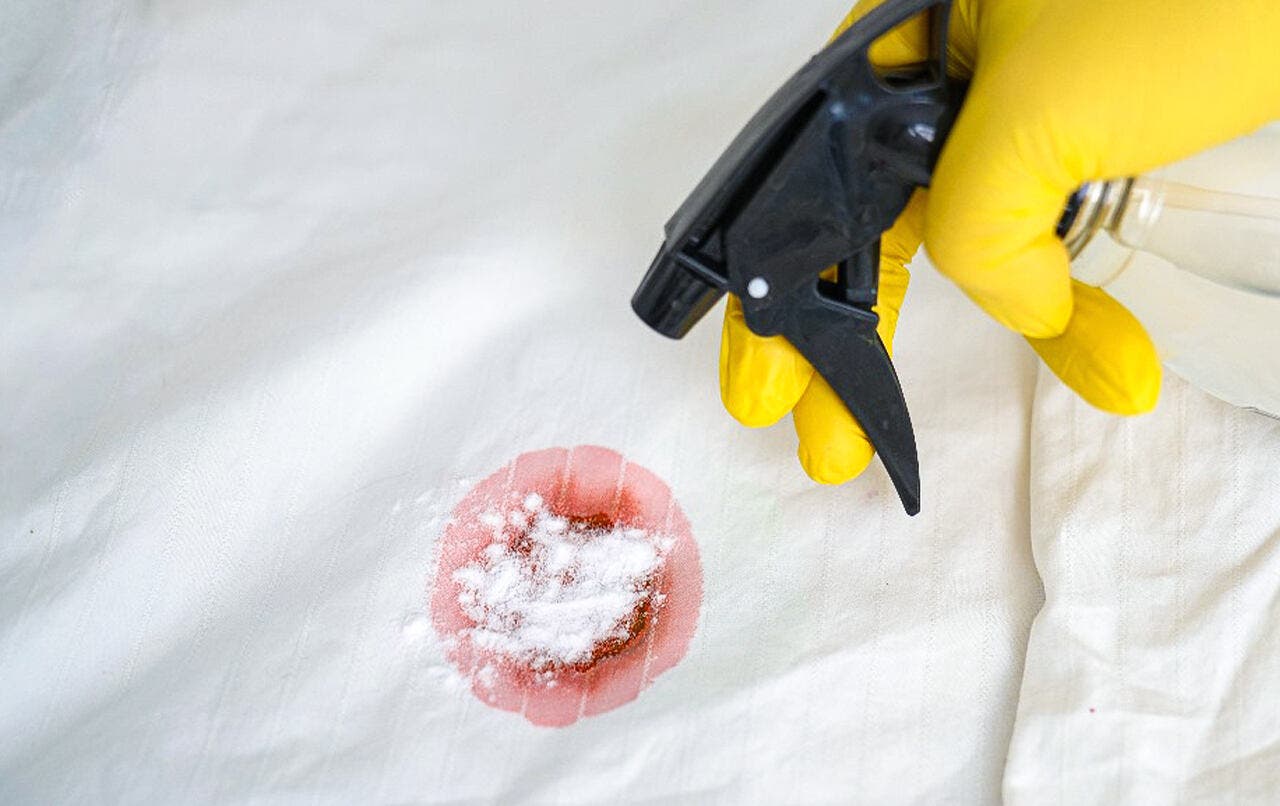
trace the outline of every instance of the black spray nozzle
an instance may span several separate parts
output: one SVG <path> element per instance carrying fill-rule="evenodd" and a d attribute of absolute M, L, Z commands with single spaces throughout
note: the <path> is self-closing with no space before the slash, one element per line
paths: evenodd
<path fill-rule="evenodd" d="M 664 248 L 658 253 L 632 299 L 632 308 L 645 323 L 662 335 L 676 339 L 682 338 L 716 303 L 724 293 L 726 279 L 717 275 L 707 262 L 679 253 L 672 253 Z"/>

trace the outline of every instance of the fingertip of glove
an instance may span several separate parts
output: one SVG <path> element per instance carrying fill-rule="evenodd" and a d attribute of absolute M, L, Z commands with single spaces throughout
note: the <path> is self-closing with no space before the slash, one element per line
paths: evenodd
<path fill-rule="evenodd" d="M 1131 416 L 1150 412 L 1158 404 L 1163 374 L 1156 348 L 1140 322 L 1121 304 L 1103 290 L 1077 282 L 1074 285 L 1075 313 L 1064 333 L 1057 337 L 1045 339 L 1028 338 L 1029 343 L 1055 375 L 1087 402 L 1099 409 L 1116 415 Z"/>
<path fill-rule="evenodd" d="M 1095 378 L 1086 383 L 1075 380 L 1066 383 L 1085 401 L 1101 411 L 1120 416 L 1135 416 L 1151 412 L 1158 404 L 1162 376 L 1157 364 L 1156 369 L 1136 377 L 1129 377 L 1122 380 L 1112 379 L 1108 380 Z"/>
<path fill-rule="evenodd" d="M 768 406 L 762 405 L 760 400 L 734 400 L 722 394 L 722 401 L 726 410 L 741 425 L 751 428 L 764 428 L 774 425 L 787 413 L 788 409 Z"/>
<path fill-rule="evenodd" d="M 1135 416 L 1148 413 L 1155 409 L 1158 403 L 1162 384 L 1162 369 L 1153 349 L 1149 356 L 1133 357 L 1127 363 L 1132 364 L 1122 380 L 1105 385 L 1087 395 L 1082 393 L 1087 402 L 1104 411 L 1121 416 Z"/>
<path fill-rule="evenodd" d="M 847 482 L 862 474 L 869 465 L 875 452 L 867 442 L 859 445 L 855 444 L 847 450 L 835 451 L 836 450 L 811 451 L 802 442 L 797 452 L 799 460 L 806 473 L 813 481 L 826 485 L 839 485 Z"/>
<path fill-rule="evenodd" d="M 762 428 L 774 425 L 792 409 L 799 394 L 797 388 L 804 389 L 798 378 L 782 377 L 766 375 L 758 377 L 750 371 L 754 364 L 736 365 L 728 359 L 727 352 L 722 354 L 720 365 L 720 395 L 723 406 L 736 421 L 749 428 Z"/>
<path fill-rule="evenodd" d="M 1131 392 L 1122 406 L 1118 407 L 1115 413 L 1126 416 L 1134 416 L 1148 413 L 1154 410 L 1158 403 L 1160 394 L 1162 375 L 1157 369 L 1153 377 L 1153 382 L 1148 383 L 1142 388 Z"/>

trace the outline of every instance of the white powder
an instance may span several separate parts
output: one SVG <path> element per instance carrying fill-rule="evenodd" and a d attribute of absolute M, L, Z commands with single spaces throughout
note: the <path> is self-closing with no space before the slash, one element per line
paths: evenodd
<path fill-rule="evenodd" d="M 415 613 L 406 617 L 401 624 L 401 633 L 407 642 L 420 642 L 427 638 L 431 629 L 430 619 L 423 614 Z"/>
<path fill-rule="evenodd" d="M 480 521 L 492 530 L 492 541 L 483 551 L 480 559 L 455 571 L 453 577 L 460 585 L 459 604 L 476 625 L 467 632 L 474 644 L 544 673 L 589 660 L 601 644 L 626 640 L 636 612 L 647 597 L 655 608 L 662 598 L 650 587 L 674 539 L 633 528 L 588 528 L 547 511 L 540 496 L 532 494 L 508 513 L 487 512 Z"/>

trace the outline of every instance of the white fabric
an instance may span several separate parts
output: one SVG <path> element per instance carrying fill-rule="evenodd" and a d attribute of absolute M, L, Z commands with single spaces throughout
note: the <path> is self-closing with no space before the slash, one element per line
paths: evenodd
<path fill-rule="evenodd" d="M 1092 411 L 1042 371 L 1037 390 L 1031 450 L 1031 537 L 1047 600 L 1032 629 L 1004 789 L 1011 802 L 1130 803 L 1219 802 L 1274 803 L 1280 795 L 1280 473 L 1280 422 L 1224 403 L 1171 378 L 1155 414 L 1123 421 Z"/>
<path fill-rule="evenodd" d="M 1087 412 L 1038 373 L 1025 344 L 981 318 L 953 288 L 921 266 L 902 320 L 896 356 L 922 449 L 924 514 L 906 519 L 878 466 L 853 486 L 816 488 L 797 469 L 790 425 L 745 432 L 720 411 L 715 382 L 716 315 L 678 344 L 648 333 L 626 306 L 669 213 L 762 97 L 815 48 L 845 9 L 837 2 L 443 4 L 311 2 L 6 4 L 0 14 L 0 412 L 0 800 L 7 802 L 928 802 L 1061 801 L 1273 799 L 1277 792 L 1277 478 L 1280 438 L 1276 423 L 1217 404 L 1171 380 L 1158 413 L 1127 423 Z M 686 656 L 630 704 L 555 730 L 485 706 L 454 680 L 426 616 L 435 547 L 449 511 L 473 483 L 524 451 L 575 443 L 608 445 L 663 477 L 691 519 L 706 587 L 698 629 Z"/>

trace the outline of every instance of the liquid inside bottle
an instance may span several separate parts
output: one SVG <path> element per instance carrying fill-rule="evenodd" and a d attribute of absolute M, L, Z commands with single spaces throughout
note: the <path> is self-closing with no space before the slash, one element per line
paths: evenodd
<path fill-rule="evenodd" d="M 1280 417 L 1280 126 L 1275 125 L 1141 177 L 1086 184 L 1074 201 L 1078 205 L 1062 236 L 1072 256 L 1072 273 L 1078 280 L 1107 289 L 1143 322 L 1169 369 L 1226 401 Z"/>

